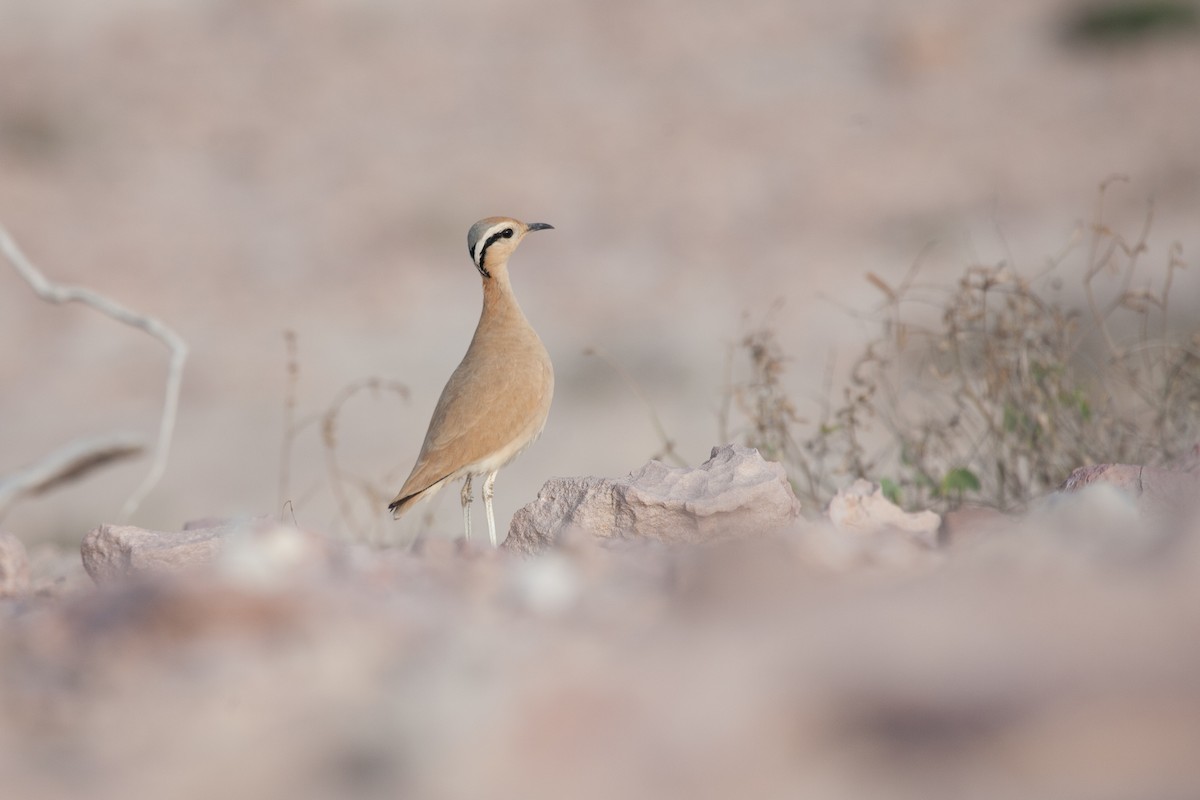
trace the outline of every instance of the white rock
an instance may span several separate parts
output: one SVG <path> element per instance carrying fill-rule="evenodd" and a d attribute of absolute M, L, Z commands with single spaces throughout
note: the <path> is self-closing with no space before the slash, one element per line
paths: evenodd
<path fill-rule="evenodd" d="M 858 479 L 850 486 L 839 491 L 831 501 L 828 511 L 829 518 L 836 528 L 843 531 L 870 533 L 888 529 L 896 529 L 909 534 L 919 541 L 931 547 L 936 546 L 941 517 L 933 511 L 906 512 L 886 498 L 880 486 L 869 481 Z"/>
<path fill-rule="evenodd" d="M 246 583 L 270 583 L 282 575 L 312 570 L 314 564 L 323 565 L 331 560 L 333 547 L 326 539 L 261 518 L 228 522 L 206 521 L 206 527 L 191 527 L 182 531 L 152 531 L 133 526 L 102 525 L 87 534 L 81 548 L 83 565 L 96 583 L 105 583 L 141 573 L 169 573 L 215 565 L 226 577 Z"/>
<path fill-rule="evenodd" d="M 674 468 L 654 460 L 622 479 L 588 477 L 551 479 L 544 485 L 535 502 L 516 512 L 504 548 L 534 554 L 554 542 L 565 532 L 575 528 L 603 539 L 644 539 L 683 543 L 709 543 L 764 534 L 790 525 L 799 515 L 800 507 L 781 465 L 765 461 L 755 449 L 729 445 L 714 448 L 709 460 L 697 468 Z"/>

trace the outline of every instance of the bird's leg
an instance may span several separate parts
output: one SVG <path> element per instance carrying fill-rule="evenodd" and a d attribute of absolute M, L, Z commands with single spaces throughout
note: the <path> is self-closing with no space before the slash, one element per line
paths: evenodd
<path fill-rule="evenodd" d="M 483 488 L 483 495 L 485 506 L 490 540 L 493 547 L 497 547 L 497 539 L 493 509 L 492 502 L 494 493 L 493 488 L 497 473 L 496 471 L 492 471 L 486 477 Z"/>
<path fill-rule="evenodd" d="M 472 481 L 472 477 L 469 473 L 465 478 L 462 490 L 460 494 L 463 511 L 465 537 L 469 542 L 471 535 L 471 523 L 470 506 L 472 502 L 472 493 L 471 489 Z"/>

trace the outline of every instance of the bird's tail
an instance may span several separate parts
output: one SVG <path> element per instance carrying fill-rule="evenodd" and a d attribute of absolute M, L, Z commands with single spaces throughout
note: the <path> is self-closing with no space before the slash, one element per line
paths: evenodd
<path fill-rule="evenodd" d="M 409 495 L 402 497 L 398 497 L 389 504 L 388 510 L 392 512 L 393 519 L 398 519 L 414 502 L 420 498 L 420 493 Z"/>
<path fill-rule="evenodd" d="M 422 500 L 433 496 L 451 476 L 448 475 L 418 490 L 406 494 L 407 484 L 387 507 L 393 514 L 393 519 L 397 519 L 402 515 L 413 505 Z"/>

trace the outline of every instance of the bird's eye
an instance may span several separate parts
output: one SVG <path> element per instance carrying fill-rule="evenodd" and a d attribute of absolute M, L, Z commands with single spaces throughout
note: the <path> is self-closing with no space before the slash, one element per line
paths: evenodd
<path fill-rule="evenodd" d="M 514 234 L 513 228 L 507 228 L 501 232 L 501 236 L 504 238 L 511 238 Z"/>

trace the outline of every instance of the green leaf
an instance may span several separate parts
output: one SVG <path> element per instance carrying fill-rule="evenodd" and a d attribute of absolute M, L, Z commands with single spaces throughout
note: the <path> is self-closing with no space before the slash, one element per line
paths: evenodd
<path fill-rule="evenodd" d="M 1146 39 L 1150 37 L 1195 30 L 1200 22 L 1200 13 L 1194 4 L 1180 0 L 1116 0 L 1111 2 L 1085 4 L 1068 19 L 1064 31 L 1066 40 L 1072 44 L 1086 46 L 1122 44 Z"/>
<path fill-rule="evenodd" d="M 966 491 L 980 491 L 981 483 L 976 475 L 965 467 L 957 467 L 952 469 L 943 477 L 940 488 L 942 496 L 946 496 L 953 492 L 960 494 Z"/>
<path fill-rule="evenodd" d="M 888 478 L 881 478 L 879 482 L 883 495 L 891 502 L 899 506 L 901 502 L 900 488 L 895 482 Z"/>
<path fill-rule="evenodd" d="M 1060 393 L 1059 400 L 1060 404 L 1069 408 L 1074 407 L 1078 412 L 1082 421 L 1087 422 L 1091 420 L 1092 414 L 1091 407 L 1083 390 L 1081 389 L 1076 389 L 1070 392 L 1064 391 Z"/>

